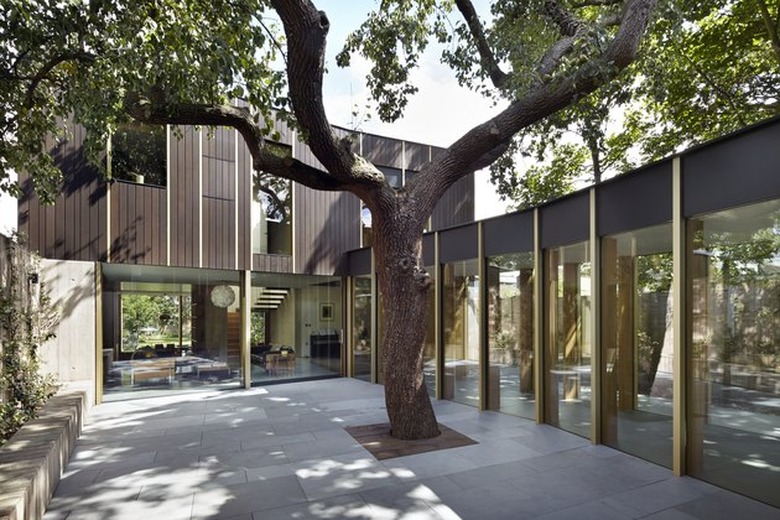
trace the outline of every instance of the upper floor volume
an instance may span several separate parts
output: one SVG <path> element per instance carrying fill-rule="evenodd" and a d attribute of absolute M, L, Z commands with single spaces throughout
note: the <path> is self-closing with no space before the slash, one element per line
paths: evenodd
<path fill-rule="evenodd" d="M 19 231 L 27 237 L 29 247 L 46 258 L 150 265 L 315 274 L 332 274 L 338 270 L 344 252 L 371 244 L 371 216 L 358 198 L 347 192 L 323 192 L 268 175 L 254 175 L 248 150 L 237 131 L 231 128 L 164 127 L 132 123 L 118 128 L 107 147 L 106 162 L 107 178 L 87 162 L 83 149 L 84 129 L 71 124 L 68 141 L 47 144 L 64 176 L 63 189 L 53 205 L 43 205 L 34 192 L 31 181 L 22 174 L 23 194 L 19 201 Z M 442 149 L 438 147 L 333 127 L 338 136 L 352 136 L 353 150 L 375 164 L 385 175 L 390 186 L 400 188 Z M 474 221 L 473 174 L 454 184 L 441 200 L 429 222 L 429 231 Z M 310 166 L 323 167 L 289 125 L 281 121 L 277 123 L 278 139 L 270 145 Z"/>

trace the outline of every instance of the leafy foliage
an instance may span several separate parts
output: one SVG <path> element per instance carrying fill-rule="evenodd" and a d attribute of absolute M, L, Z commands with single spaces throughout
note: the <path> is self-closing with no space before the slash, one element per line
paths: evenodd
<path fill-rule="evenodd" d="M 54 329 L 58 319 L 58 313 L 42 283 L 38 286 L 30 277 L 38 271 L 36 259 L 22 247 L 9 241 L 7 252 L 0 260 L 0 264 L 3 268 L 3 281 L 0 292 L 0 444 L 6 441 L 27 421 L 35 417 L 40 408 L 55 390 L 53 377 L 41 374 L 39 347 L 54 336 Z"/>
<path fill-rule="evenodd" d="M 367 85 L 373 98 L 378 101 L 378 111 L 382 121 L 393 121 L 399 118 L 408 102 L 408 98 L 419 90 L 410 81 L 410 72 L 419 64 L 419 60 L 429 41 L 431 33 L 442 42 L 446 37 L 445 25 L 446 13 L 449 8 L 447 1 L 440 7 L 435 0 L 400 0 L 393 2 L 382 2 L 380 9 L 371 13 L 358 30 L 350 34 L 343 48 L 337 56 L 337 64 L 342 67 L 349 66 L 352 52 L 359 52 L 373 63 L 367 78 Z"/>
<path fill-rule="evenodd" d="M 780 49 L 774 46 L 780 26 L 780 2 L 768 0 L 712 0 L 697 2 L 665 2 L 651 26 L 640 59 L 616 81 L 527 129 L 516 140 L 543 165 L 524 171 L 518 170 L 511 160 L 497 162 L 492 168 L 492 178 L 500 193 L 522 208 L 545 199 L 545 191 L 538 196 L 514 190 L 513 186 L 533 182 L 533 177 L 550 176 L 547 185 L 557 183 L 557 190 L 546 189 L 546 193 L 560 193 L 572 188 L 555 177 L 562 168 L 577 173 L 581 182 L 594 181 L 630 170 L 642 163 L 662 158 L 685 147 L 721 136 L 780 113 Z M 571 153 L 572 145 L 581 148 L 589 157 L 583 165 L 580 154 Z M 765 17 L 757 4 L 766 10 Z"/>
<path fill-rule="evenodd" d="M 242 96 L 256 109 L 258 120 L 271 119 L 271 108 L 286 105 L 284 74 L 271 65 L 278 58 L 277 29 L 262 16 L 268 4 L 262 0 L 145 0 L 129 4 L 112 0 L 98 0 L 87 2 L 60 2 L 52 0 L 0 0 L 0 129 L 5 137 L 0 142 L 0 188 L 19 196 L 19 185 L 10 180 L 10 171 L 26 171 L 30 173 L 40 197 L 51 202 L 58 192 L 61 176 L 44 145 L 47 136 L 64 137 L 61 121 L 70 116 L 86 127 L 89 156 L 96 161 L 104 149 L 107 137 L 128 118 L 123 109 L 126 95 L 133 94 L 154 101 L 215 103 Z"/>

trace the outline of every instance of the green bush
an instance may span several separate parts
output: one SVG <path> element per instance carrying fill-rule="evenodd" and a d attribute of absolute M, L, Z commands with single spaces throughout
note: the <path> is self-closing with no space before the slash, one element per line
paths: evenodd
<path fill-rule="evenodd" d="M 0 276 L 2 283 L 0 287 L 0 445 L 10 438 L 25 422 L 35 417 L 45 402 L 56 390 L 53 376 L 41 374 L 39 346 L 54 336 L 54 328 L 58 318 L 58 313 L 38 275 L 38 260 L 20 245 L 1 237 L 3 241 L 0 259 Z"/>

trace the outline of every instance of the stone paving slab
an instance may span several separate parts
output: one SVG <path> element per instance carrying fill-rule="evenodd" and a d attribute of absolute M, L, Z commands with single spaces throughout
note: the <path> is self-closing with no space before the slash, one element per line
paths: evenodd
<path fill-rule="evenodd" d="M 332 379 L 231 391 L 217 391 L 104 404 L 93 410 L 44 519 L 183 519 L 263 520 L 284 519 L 527 519 L 550 520 L 582 519 L 711 520 L 741 518 L 780 519 L 780 510 L 690 478 L 675 478 L 669 470 L 549 426 L 494 412 L 484 412 L 453 402 L 433 402 L 440 423 L 478 442 L 472 445 L 377 460 L 345 431 L 346 427 L 370 425 L 387 421 L 381 386 L 350 379 Z"/>

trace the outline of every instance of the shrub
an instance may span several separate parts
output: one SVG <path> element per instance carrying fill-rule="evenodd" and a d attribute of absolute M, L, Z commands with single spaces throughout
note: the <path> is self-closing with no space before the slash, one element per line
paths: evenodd
<path fill-rule="evenodd" d="M 41 374 L 39 346 L 54 336 L 54 328 L 59 316 L 38 274 L 39 260 L 20 245 L 0 236 L 0 304 L 0 446 L 8 439 L 27 421 L 35 417 L 42 406 L 56 389 L 53 376 Z"/>

